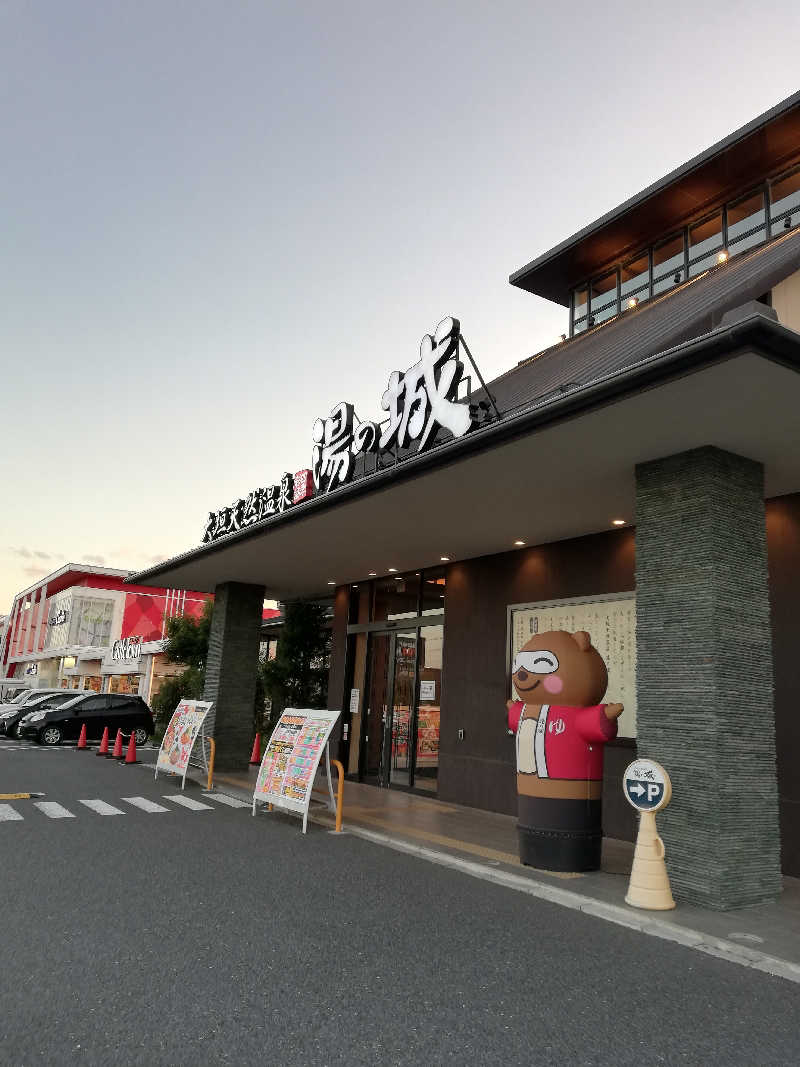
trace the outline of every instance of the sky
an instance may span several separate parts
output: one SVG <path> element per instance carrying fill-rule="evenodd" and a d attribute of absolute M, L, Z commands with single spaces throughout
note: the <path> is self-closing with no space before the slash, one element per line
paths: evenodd
<path fill-rule="evenodd" d="M 797 89 L 798 4 L 775 0 L 764 28 L 752 3 L 673 1 L 670 5 L 508 3 L 504 0 L 325 2 L 0 0 L 0 91 L 2 238 L 0 242 L 0 386 L 4 443 L 0 453 L 0 613 L 9 610 L 15 593 L 69 561 L 137 570 L 199 544 L 207 513 L 310 463 L 312 421 L 347 399 L 361 418 L 377 418 L 389 373 L 416 363 L 421 337 L 454 314 L 486 379 L 555 341 L 567 327 L 567 311 L 508 285 L 509 274 Z"/>

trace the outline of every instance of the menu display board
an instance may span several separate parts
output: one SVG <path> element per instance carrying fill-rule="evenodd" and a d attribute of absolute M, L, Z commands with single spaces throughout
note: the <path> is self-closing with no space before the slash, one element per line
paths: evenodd
<path fill-rule="evenodd" d="M 555 630 L 574 632 L 582 630 L 589 632 L 593 644 L 604 660 L 608 669 L 609 683 L 603 703 L 619 702 L 624 705 L 624 713 L 618 720 L 618 736 L 636 737 L 636 602 L 633 593 L 594 598 L 580 598 L 531 604 L 509 605 L 509 664 L 513 657 L 534 634 Z"/>
<path fill-rule="evenodd" d="M 316 771 L 333 727 L 340 714 L 339 711 L 287 709 L 282 715 L 271 736 L 260 765 L 253 796 L 253 815 L 259 801 L 292 811 L 303 813 L 303 833 L 306 829 L 307 813 Z"/>
<path fill-rule="evenodd" d="M 211 706 L 212 702 L 193 700 L 182 700 L 175 709 L 162 741 L 157 758 L 155 778 L 160 770 L 182 775 L 184 783 L 191 753 Z"/>

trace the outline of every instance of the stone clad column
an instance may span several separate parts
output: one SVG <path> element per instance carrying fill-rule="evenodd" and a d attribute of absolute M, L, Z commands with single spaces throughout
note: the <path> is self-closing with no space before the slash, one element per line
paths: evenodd
<path fill-rule="evenodd" d="M 666 847 L 668 869 L 676 897 L 722 909 L 774 900 L 781 890 L 770 620 L 762 465 L 710 446 L 636 466 L 636 558 L 638 753 L 656 759 L 666 767 L 673 781 L 673 801 L 657 818 Z"/>
<path fill-rule="evenodd" d="M 203 698 L 214 702 L 216 715 L 214 733 L 216 744 L 216 768 L 220 770 L 247 770 L 254 737 L 253 718 L 262 612 L 265 589 L 261 586 L 230 582 L 216 586 Z"/>

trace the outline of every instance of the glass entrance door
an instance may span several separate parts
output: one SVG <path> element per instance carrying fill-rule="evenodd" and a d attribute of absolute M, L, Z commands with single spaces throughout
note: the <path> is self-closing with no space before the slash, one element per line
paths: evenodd
<path fill-rule="evenodd" d="M 439 747 L 439 714 L 441 694 L 441 659 L 443 626 L 432 625 L 395 633 L 372 632 L 369 636 L 367 697 L 361 750 L 363 754 L 361 778 L 379 785 L 421 789 L 434 794 L 437 788 Z"/>

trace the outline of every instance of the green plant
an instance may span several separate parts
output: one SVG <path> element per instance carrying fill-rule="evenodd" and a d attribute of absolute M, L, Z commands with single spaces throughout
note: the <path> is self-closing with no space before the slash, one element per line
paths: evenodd
<path fill-rule="evenodd" d="M 309 708 L 324 708 L 327 702 L 328 665 L 330 652 L 330 632 L 325 625 L 325 609 L 316 604 L 295 602 L 285 604 L 283 625 L 278 640 L 275 658 L 262 664 L 260 671 L 266 696 L 270 703 L 270 713 L 265 728 L 272 728 L 286 707 Z"/>

